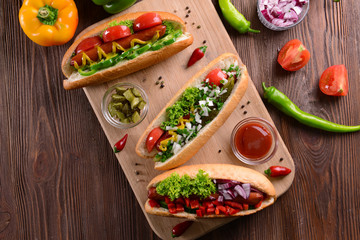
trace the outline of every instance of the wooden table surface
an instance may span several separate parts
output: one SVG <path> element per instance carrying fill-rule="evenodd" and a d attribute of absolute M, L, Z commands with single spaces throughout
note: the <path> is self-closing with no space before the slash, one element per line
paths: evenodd
<path fill-rule="evenodd" d="M 158 239 L 149 226 L 139 206 L 92 109 L 82 90 L 65 91 L 62 86 L 63 75 L 60 69 L 60 63 L 63 55 L 72 42 L 62 46 L 42 47 L 35 44 L 27 38 L 21 29 L 18 20 L 18 11 L 23 1 L 19 0 L 3 0 L 0 10 L 1 51 L 0 140 L 1 157 L 0 166 L 0 239 Z M 273 32 L 262 26 L 256 14 L 256 0 L 233 1 L 235 5 L 252 23 L 252 27 L 261 30 L 260 34 L 240 35 L 224 22 L 226 28 L 261 95 L 261 82 L 265 81 L 281 90 L 303 110 L 335 122 L 348 125 L 360 125 L 360 47 L 359 21 L 360 5 L 357 0 L 348 0 L 334 3 L 330 0 L 311 0 L 309 13 L 303 23 L 292 29 L 284 32 Z M 336 134 L 317 130 L 304 126 L 277 110 L 272 105 L 266 105 L 296 165 L 295 179 L 289 190 L 272 206 L 254 215 L 240 218 L 206 235 L 201 239 L 359 239 L 360 209 L 360 160 L 360 133 Z M 311 52 L 311 58 L 306 67 L 294 73 L 286 72 L 276 63 L 277 52 L 289 39 L 299 38 Z M 320 92 L 318 86 L 319 77 L 326 68 L 336 64 L 345 64 L 348 70 L 350 90 L 346 97 L 329 97 Z M 79 22 L 77 34 L 86 27 L 108 16 L 101 7 L 96 6 L 89 0 L 78 0 Z M 217 1 L 213 0 L 216 8 L 220 14 Z"/>

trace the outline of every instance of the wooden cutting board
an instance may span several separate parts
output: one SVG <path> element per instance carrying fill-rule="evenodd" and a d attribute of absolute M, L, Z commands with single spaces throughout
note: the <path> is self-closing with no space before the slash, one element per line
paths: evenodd
<path fill-rule="evenodd" d="M 226 52 L 238 54 L 211 1 L 207 0 L 184 0 L 180 1 L 158 0 L 146 0 L 138 3 L 123 13 L 128 12 L 157 10 L 170 12 L 176 14 L 187 22 L 188 31 L 194 35 L 194 43 L 182 52 L 159 64 L 120 79 L 100 85 L 83 88 L 93 109 L 109 141 L 111 147 L 128 132 L 129 136 L 126 147 L 122 152 L 115 154 L 150 225 L 156 234 L 163 239 L 170 239 L 172 227 L 185 220 L 174 218 L 170 218 L 148 215 L 144 210 L 144 204 L 147 198 L 146 186 L 150 180 L 161 172 L 153 169 L 154 164 L 151 159 L 143 159 L 137 156 L 134 149 L 138 139 L 151 121 L 185 82 L 198 71 L 219 55 Z M 273 123 L 252 81 L 250 81 L 247 91 L 237 108 L 223 125 L 205 145 L 186 165 L 205 163 L 227 163 L 245 166 L 233 155 L 230 145 L 230 135 L 235 125 L 244 118 L 255 116 L 264 118 Z M 149 99 L 149 113 L 142 123 L 132 129 L 122 130 L 111 126 L 102 115 L 101 108 L 102 97 L 107 89 L 118 82 L 131 82 L 142 86 L 147 92 Z M 278 196 L 282 195 L 292 184 L 295 170 L 294 163 L 280 135 L 278 149 L 273 158 L 268 163 L 257 166 L 246 166 L 262 172 L 270 166 L 279 164 L 292 168 L 292 173 L 283 179 L 271 179 L 275 187 Z M 192 239 L 197 238 L 216 228 L 217 228 L 237 218 L 226 218 L 224 219 L 200 220 L 191 226 L 180 239 Z M 184 68 L 193 50 L 202 45 L 205 40 L 208 47 L 205 57 L 188 69 Z M 156 83 L 161 75 L 165 87 L 161 88 Z M 284 159 L 281 163 L 280 158 Z"/>

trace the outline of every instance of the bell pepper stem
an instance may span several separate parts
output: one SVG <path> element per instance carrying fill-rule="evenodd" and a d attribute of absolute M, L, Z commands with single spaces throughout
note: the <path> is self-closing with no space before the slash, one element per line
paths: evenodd
<path fill-rule="evenodd" d="M 56 9 L 51 6 L 46 4 L 45 6 L 39 8 L 37 17 L 41 23 L 45 24 L 46 25 L 54 25 L 57 20 L 58 13 L 58 9 Z"/>

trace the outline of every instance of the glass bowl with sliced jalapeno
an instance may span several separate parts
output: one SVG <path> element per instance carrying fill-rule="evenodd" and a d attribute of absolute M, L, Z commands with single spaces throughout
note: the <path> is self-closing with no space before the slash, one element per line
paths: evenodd
<path fill-rule="evenodd" d="M 115 127 L 124 129 L 131 128 L 139 124 L 146 117 L 148 110 L 148 98 L 144 90 L 140 86 L 130 83 L 119 83 L 109 88 L 105 93 L 102 102 L 101 106 L 104 117 L 111 125 Z"/>

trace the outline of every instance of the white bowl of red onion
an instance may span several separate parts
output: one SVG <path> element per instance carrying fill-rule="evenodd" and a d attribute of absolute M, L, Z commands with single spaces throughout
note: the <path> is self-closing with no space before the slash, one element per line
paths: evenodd
<path fill-rule="evenodd" d="M 303 21 L 308 12 L 309 8 L 309 0 L 258 0 L 257 10 L 258 16 L 263 25 L 268 28 L 275 31 L 283 31 L 291 28 Z"/>

